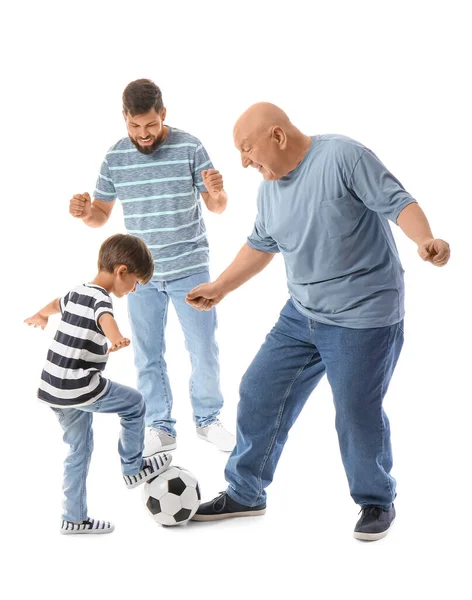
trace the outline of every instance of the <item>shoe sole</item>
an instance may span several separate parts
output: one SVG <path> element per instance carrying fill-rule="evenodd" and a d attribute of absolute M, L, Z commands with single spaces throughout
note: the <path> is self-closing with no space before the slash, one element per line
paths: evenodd
<path fill-rule="evenodd" d="M 378 533 L 371 533 L 373 534 L 358 532 L 354 531 L 353 538 L 363 541 L 376 541 L 386 537 L 390 530 L 394 522 L 394 519 L 390 524 L 389 528 L 382 532 Z"/>
<path fill-rule="evenodd" d="M 218 446 L 213 442 L 210 441 L 207 437 L 202 435 L 197 432 L 197 434 L 196 434 L 198 438 L 212 444 L 217 447 L 220 451 L 228 453 L 230 453 L 233 451 L 234 447 L 230 449 L 223 449 Z"/>
<path fill-rule="evenodd" d="M 163 447 L 156 451 L 151 454 L 147 454 L 143 452 L 143 458 L 151 458 L 151 457 L 164 452 L 168 452 L 176 449 L 176 443 Z"/>
<path fill-rule="evenodd" d="M 161 474 L 168 469 L 172 461 L 172 456 L 169 456 L 169 461 L 157 471 L 148 475 L 142 479 L 132 484 L 126 484 L 127 489 L 133 489 L 157 477 Z"/>
<path fill-rule="evenodd" d="M 196 521 L 212 521 L 221 520 L 229 518 L 241 517 L 260 516 L 264 515 L 266 513 L 266 509 L 262 509 L 255 511 L 247 511 L 241 512 L 229 513 L 210 515 L 203 515 L 195 514 L 191 520 Z"/>
<path fill-rule="evenodd" d="M 65 530 L 61 529 L 60 532 L 61 535 L 68 535 L 91 534 L 106 534 L 111 533 L 115 530 L 115 526 L 110 527 L 112 528 L 102 529 L 77 530 Z"/>

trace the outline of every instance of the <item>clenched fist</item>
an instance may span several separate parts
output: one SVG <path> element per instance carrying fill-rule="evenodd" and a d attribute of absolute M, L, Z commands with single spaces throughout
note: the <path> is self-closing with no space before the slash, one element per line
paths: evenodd
<path fill-rule="evenodd" d="M 207 190 L 211 196 L 216 196 L 220 194 L 223 190 L 223 179 L 221 175 L 218 170 L 212 169 L 201 171 L 203 182 Z"/>
<path fill-rule="evenodd" d="M 450 256 L 450 247 L 448 243 L 441 239 L 432 239 L 421 243 L 418 247 L 418 253 L 423 260 L 429 262 L 435 266 L 442 267 L 448 263 Z"/>
<path fill-rule="evenodd" d="M 92 208 L 90 195 L 87 192 L 82 194 L 75 194 L 70 201 L 69 211 L 72 216 L 76 218 L 85 219 L 92 215 Z"/>

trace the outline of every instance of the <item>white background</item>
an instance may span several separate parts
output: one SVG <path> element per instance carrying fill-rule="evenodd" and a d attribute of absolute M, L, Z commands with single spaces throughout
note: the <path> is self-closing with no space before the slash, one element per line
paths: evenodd
<path fill-rule="evenodd" d="M 307 597 L 329 598 L 471 598 L 466 570 L 470 565 L 471 355 L 469 231 L 471 215 L 470 173 L 470 28 L 466 16 L 466 2 L 188 2 L 100 2 L 90 3 L 22 2 L 3 10 L 2 21 L 2 278 L 2 520 L 0 529 L 10 598 L 42 597 L 59 598 L 134 597 L 223 599 Z M 414 245 L 395 227 L 395 235 L 406 272 L 406 343 L 385 404 L 392 424 L 395 475 L 398 481 L 397 521 L 389 536 L 377 544 L 362 544 L 351 538 L 358 510 L 350 498 L 339 454 L 330 389 L 322 382 L 292 430 L 269 494 L 266 517 L 162 529 L 147 516 L 139 491 L 128 492 L 122 483 L 116 446 L 119 425 L 116 416 L 95 416 L 95 449 L 88 482 L 90 515 L 114 521 L 117 529 L 111 536 L 65 538 L 59 535 L 62 463 L 66 450 L 54 415 L 34 398 L 39 376 L 58 318 L 44 332 L 27 328 L 22 321 L 58 295 L 94 276 L 98 247 L 107 236 L 124 229 L 119 202 L 106 228 L 93 231 L 68 215 L 68 201 L 75 192 L 92 191 L 106 149 L 126 133 L 121 115 L 121 93 L 127 82 L 140 77 L 150 77 L 162 88 L 169 123 L 198 136 L 223 174 L 230 201 L 224 216 L 206 214 L 215 277 L 228 265 L 251 230 L 260 175 L 243 170 L 231 138 L 235 119 L 252 103 L 263 100 L 279 104 L 305 134 L 340 133 L 354 137 L 370 147 L 422 205 L 437 236 L 451 242 L 451 262 L 441 270 L 420 261 Z M 265 272 L 219 305 L 219 333 L 225 425 L 234 430 L 239 381 L 287 298 L 283 264 L 279 255 Z M 197 474 L 205 501 L 225 487 L 223 472 L 226 456 L 195 437 L 187 391 L 189 363 L 175 315 L 171 311 L 167 334 L 169 368 L 178 422 L 178 448 L 173 461 Z M 109 377 L 133 386 L 135 377 L 131 347 L 111 356 L 107 369 Z M 129 333 L 125 300 L 114 301 L 122 332 Z"/>

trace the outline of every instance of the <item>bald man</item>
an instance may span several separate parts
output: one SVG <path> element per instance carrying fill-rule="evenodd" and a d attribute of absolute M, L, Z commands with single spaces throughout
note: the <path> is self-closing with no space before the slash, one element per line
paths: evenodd
<path fill-rule="evenodd" d="M 403 271 L 389 222 L 396 223 L 418 246 L 419 257 L 435 266 L 444 266 L 450 257 L 449 244 L 433 236 L 425 214 L 411 196 L 370 150 L 348 137 L 336 135 L 307 136 L 297 129 L 277 106 L 259 102 L 243 114 L 234 127 L 234 141 L 241 154 L 243 167 L 253 166 L 264 176 L 258 194 L 258 212 L 253 232 L 228 269 L 214 282 L 200 285 L 189 293 L 186 300 L 198 310 L 209 310 L 230 293 L 265 268 L 279 251 L 284 257 L 290 298 L 276 323 L 241 381 L 238 411 L 237 444 L 226 466 L 227 491 L 200 507 L 193 519 L 202 521 L 265 514 L 266 493 L 291 428 L 316 385 L 326 373 L 332 389 L 336 411 L 336 426 L 342 458 L 353 500 L 363 509 L 353 534 L 359 540 L 378 540 L 386 535 L 394 519 L 395 479 L 391 476 L 392 458 L 389 422 L 382 405 L 403 344 L 404 291 Z"/>

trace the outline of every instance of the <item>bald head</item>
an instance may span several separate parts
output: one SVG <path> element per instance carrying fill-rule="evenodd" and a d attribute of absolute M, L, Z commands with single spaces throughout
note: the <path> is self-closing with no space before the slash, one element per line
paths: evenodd
<path fill-rule="evenodd" d="M 243 167 L 252 166 L 258 169 L 266 180 L 278 179 L 293 170 L 302 159 L 311 142 L 311 138 L 302 134 L 291 122 L 286 113 L 276 105 L 266 102 L 260 102 L 249 107 L 239 118 L 234 126 L 233 135 L 235 144 L 241 154 Z"/>
<path fill-rule="evenodd" d="M 238 119 L 234 127 L 234 133 L 241 131 L 252 133 L 257 131 L 261 131 L 269 129 L 274 126 L 277 126 L 285 129 L 293 127 L 286 113 L 276 105 L 266 102 L 259 102 L 248 108 Z"/>

